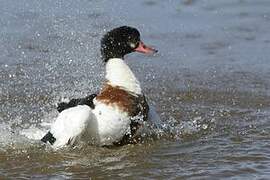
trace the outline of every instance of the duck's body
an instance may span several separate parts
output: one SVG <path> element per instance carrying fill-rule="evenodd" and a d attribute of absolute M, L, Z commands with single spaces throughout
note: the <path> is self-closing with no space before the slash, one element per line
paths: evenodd
<path fill-rule="evenodd" d="M 107 145 L 120 144 L 132 141 L 135 136 L 138 129 L 149 116 L 149 107 L 144 96 L 139 82 L 131 70 L 121 57 L 112 57 L 107 55 L 105 60 L 106 64 L 106 80 L 100 92 L 96 95 L 91 95 L 84 99 L 74 100 L 69 103 L 65 103 L 63 107 L 60 107 L 60 113 L 54 124 L 52 124 L 51 129 L 42 139 L 43 142 L 50 142 L 53 147 L 57 148 L 73 144 L 80 140 L 85 140 L 98 145 Z M 107 45 L 104 49 L 108 48 Z"/>

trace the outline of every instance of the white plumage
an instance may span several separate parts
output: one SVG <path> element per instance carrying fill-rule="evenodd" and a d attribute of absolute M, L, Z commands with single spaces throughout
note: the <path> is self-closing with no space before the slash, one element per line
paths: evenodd
<path fill-rule="evenodd" d="M 54 123 L 52 124 L 50 132 L 51 132 L 56 140 L 53 145 L 54 148 L 56 148 L 64 146 L 68 144 L 74 144 L 77 140 L 81 139 L 80 138 L 87 129 L 87 127 L 91 127 L 89 125 L 96 121 L 95 116 L 88 105 L 80 105 L 72 108 L 69 108 L 61 112 Z"/>
<path fill-rule="evenodd" d="M 116 106 L 111 106 L 94 100 L 95 108 L 93 109 L 86 105 L 79 105 L 75 107 L 69 108 L 61 112 L 53 124 L 52 124 L 50 132 L 51 132 L 56 140 L 53 144 L 53 148 L 58 148 L 62 147 L 66 145 L 72 145 L 83 138 L 85 140 L 90 141 L 95 144 L 100 145 L 111 145 L 116 142 L 120 141 L 124 135 L 130 132 L 130 123 L 131 121 L 128 113 L 121 110 Z M 136 78 L 132 72 L 122 59 L 118 59 L 114 58 L 109 61 L 106 66 L 106 78 L 110 83 L 111 85 L 120 86 L 132 93 L 137 93 L 141 91 L 139 82 Z"/>
<path fill-rule="evenodd" d="M 107 33 L 102 40 L 101 52 L 106 63 L 106 85 L 107 85 L 95 99 L 91 99 L 90 105 L 83 105 L 71 106 L 59 113 L 59 115 L 51 126 L 50 130 L 42 139 L 43 142 L 50 142 L 53 148 L 60 148 L 67 145 L 74 145 L 76 142 L 84 140 L 97 145 L 111 145 L 121 141 L 125 135 L 131 134 L 134 129 L 131 129 L 132 119 L 138 115 L 146 115 L 152 124 L 157 127 L 159 126 L 159 118 L 153 109 L 148 112 L 148 106 L 144 96 L 143 96 L 140 84 L 131 70 L 122 58 L 126 54 L 136 51 L 144 53 L 155 52 L 157 51 L 152 48 L 148 47 L 141 42 L 139 32 L 134 28 L 124 26 L 115 29 Z M 134 124 L 136 132 L 142 126 Z M 137 44 L 131 48 L 130 44 Z M 89 99 L 85 101 L 89 103 Z"/>
<path fill-rule="evenodd" d="M 56 140 L 53 144 L 53 148 L 60 148 L 66 145 L 72 145 L 79 141 L 83 139 L 80 138 L 84 137 L 83 140 L 92 141 L 90 143 L 98 145 L 111 145 L 115 142 L 120 141 L 123 136 L 130 131 L 129 124 L 130 126 L 130 119 L 126 113 L 120 111 L 113 107 L 111 107 L 101 103 L 97 103 L 95 108 L 93 111 L 88 105 L 81 105 L 67 109 L 61 112 L 54 123 L 52 124 L 50 132 L 51 132 Z"/>
<path fill-rule="evenodd" d="M 142 92 L 141 87 L 139 82 L 131 70 L 128 66 L 124 61 L 123 59 L 117 58 L 111 58 L 106 64 L 106 78 L 111 85 L 119 86 L 124 88 L 130 92 L 137 94 L 141 94 Z"/>

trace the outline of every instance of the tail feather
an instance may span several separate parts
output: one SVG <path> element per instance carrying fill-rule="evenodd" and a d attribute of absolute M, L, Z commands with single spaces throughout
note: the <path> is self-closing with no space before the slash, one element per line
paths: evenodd
<path fill-rule="evenodd" d="M 56 140 L 56 139 L 50 131 L 41 139 L 42 142 L 46 143 L 49 142 L 52 146 Z"/>

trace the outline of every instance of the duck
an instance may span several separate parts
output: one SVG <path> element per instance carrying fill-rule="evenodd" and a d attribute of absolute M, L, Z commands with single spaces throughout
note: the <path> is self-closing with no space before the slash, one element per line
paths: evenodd
<path fill-rule="evenodd" d="M 105 64 L 105 80 L 99 93 L 89 95 L 83 98 L 76 99 L 72 99 L 68 102 L 63 102 L 58 105 L 57 109 L 59 113 L 55 120 L 51 125 L 50 129 L 40 140 L 56 149 L 68 146 L 73 146 L 82 141 L 101 146 L 109 146 L 129 144 L 138 142 L 138 134 L 146 122 L 157 125 L 160 120 L 158 115 L 154 109 L 148 103 L 143 91 L 140 83 L 125 61 L 124 56 L 131 53 L 136 52 L 147 54 L 156 54 L 158 51 L 152 47 L 145 45 L 140 38 L 140 33 L 136 28 L 128 26 L 120 26 L 109 31 L 102 37 L 100 51 L 102 60 Z"/>

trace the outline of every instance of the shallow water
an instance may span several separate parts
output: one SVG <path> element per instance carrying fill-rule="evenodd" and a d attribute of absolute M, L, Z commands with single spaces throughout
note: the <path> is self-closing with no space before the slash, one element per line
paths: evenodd
<path fill-rule="evenodd" d="M 219 179 L 223 178 L 236 179 L 269 179 L 270 152 L 269 148 L 270 126 L 269 120 L 270 86 L 270 51 L 270 24 L 269 1 L 265 0 L 254 1 L 250 0 L 210 0 L 154 1 L 150 0 L 126 1 L 93 1 L 89 0 L 76 1 L 1 1 L 0 12 L 0 75 L 1 79 L 0 104 L 0 178 L 72 179 L 79 178 L 105 178 L 172 179 Z M 57 116 L 56 103 L 64 99 L 78 97 L 98 91 L 104 76 L 104 66 L 99 57 L 99 41 L 104 32 L 120 25 L 131 25 L 139 28 L 146 43 L 155 46 L 160 52 L 154 56 L 147 56 L 133 54 L 126 57 L 128 63 L 138 77 L 149 100 L 156 108 L 162 119 L 166 133 L 160 134 L 158 139 L 147 139 L 141 144 L 112 148 L 104 148 L 84 146 L 61 150 L 56 152 L 36 141 L 28 139 L 21 134 L 43 128 L 44 124 L 52 121 Z"/>

